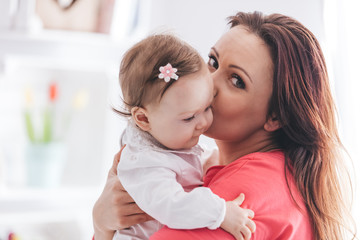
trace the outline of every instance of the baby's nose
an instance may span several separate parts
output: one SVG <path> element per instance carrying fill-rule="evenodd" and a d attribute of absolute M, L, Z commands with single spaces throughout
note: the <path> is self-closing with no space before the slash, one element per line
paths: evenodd
<path fill-rule="evenodd" d="M 199 130 L 207 127 L 208 123 L 208 121 L 205 116 L 202 116 L 198 118 L 198 122 L 196 126 L 197 130 Z"/>

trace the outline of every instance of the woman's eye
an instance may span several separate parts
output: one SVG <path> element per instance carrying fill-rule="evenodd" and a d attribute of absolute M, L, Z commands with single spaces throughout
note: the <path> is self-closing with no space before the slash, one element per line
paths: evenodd
<path fill-rule="evenodd" d="M 232 84 L 236 87 L 241 89 L 245 89 L 245 84 L 241 77 L 235 74 L 234 73 L 231 77 Z"/>
<path fill-rule="evenodd" d="M 208 65 L 213 68 L 217 69 L 218 67 L 218 63 L 215 57 L 211 55 L 209 55 Z"/>
<path fill-rule="evenodd" d="M 184 119 L 183 120 L 183 121 L 188 122 L 192 121 L 195 117 L 196 116 L 192 116 L 192 117 Z"/>

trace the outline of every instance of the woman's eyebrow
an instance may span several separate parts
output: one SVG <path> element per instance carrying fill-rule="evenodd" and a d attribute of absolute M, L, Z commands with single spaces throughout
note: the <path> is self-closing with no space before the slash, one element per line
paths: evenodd
<path fill-rule="evenodd" d="M 249 78 L 252 83 L 253 83 L 253 82 L 250 76 L 246 71 L 244 71 L 246 70 L 241 67 L 236 65 L 231 64 L 230 63 L 229 68 L 235 68 L 241 70 L 243 72 L 244 72 L 245 75 Z"/>
<path fill-rule="evenodd" d="M 229 68 L 235 68 L 240 70 L 249 78 L 252 83 L 253 83 L 253 82 L 249 74 L 241 67 L 236 65 L 231 64 L 230 63 Z M 219 58 L 219 54 L 215 47 L 210 48 L 215 52 L 216 57 Z"/>
<path fill-rule="evenodd" d="M 216 57 L 219 58 L 219 54 L 217 50 L 216 51 L 215 47 L 210 48 L 215 52 Z"/>

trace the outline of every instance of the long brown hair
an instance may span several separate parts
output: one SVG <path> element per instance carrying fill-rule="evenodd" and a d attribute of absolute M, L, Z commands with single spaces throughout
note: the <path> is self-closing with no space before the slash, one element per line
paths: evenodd
<path fill-rule="evenodd" d="M 319 44 L 314 35 L 300 23 L 294 19 L 280 14 L 274 14 L 266 16 L 258 12 L 250 13 L 239 12 L 234 16 L 229 17 L 231 27 L 242 25 L 262 39 L 268 46 L 271 52 L 274 66 L 273 81 L 273 92 L 269 105 L 268 118 L 275 115 L 281 124 L 282 128 L 274 133 L 274 141 L 284 150 L 286 158 L 285 173 L 291 171 L 311 217 L 313 230 L 315 239 L 324 239 L 335 240 L 344 239 L 345 230 L 351 231 L 354 238 L 356 234 L 355 225 L 353 231 L 348 224 L 347 219 L 352 220 L 344 198 L 345 194 L 343 187 L 344 176 L 340 175 L 345 168 L 340 151 L 343 147 L 338 134 L 335 116 L 336 112 L 335 105 L 331 93 L 325 61 Z M 347 177 L 345 181 L 351 181 Z M 350 182 L 345 186 L 351 186 Z"/>

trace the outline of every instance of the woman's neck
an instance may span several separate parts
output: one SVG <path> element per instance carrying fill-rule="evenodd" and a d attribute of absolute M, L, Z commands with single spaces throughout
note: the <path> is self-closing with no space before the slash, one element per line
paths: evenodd
<path fill-rule="evenodd" d="M 251 153 L 258 152 L 267 152 L 276 149 L 278 149 L 278 146 L 271 141 L 270 140 L 266 140 L 259 142 L 255 144 L 250 142 L 251 141 L 239 142 L 233 142 L 218 140 L 216 140 L 216 143 L 219 149 L 219 164 L 222 165 L 226 165 L 236 160 L 241 157 Z"/>

